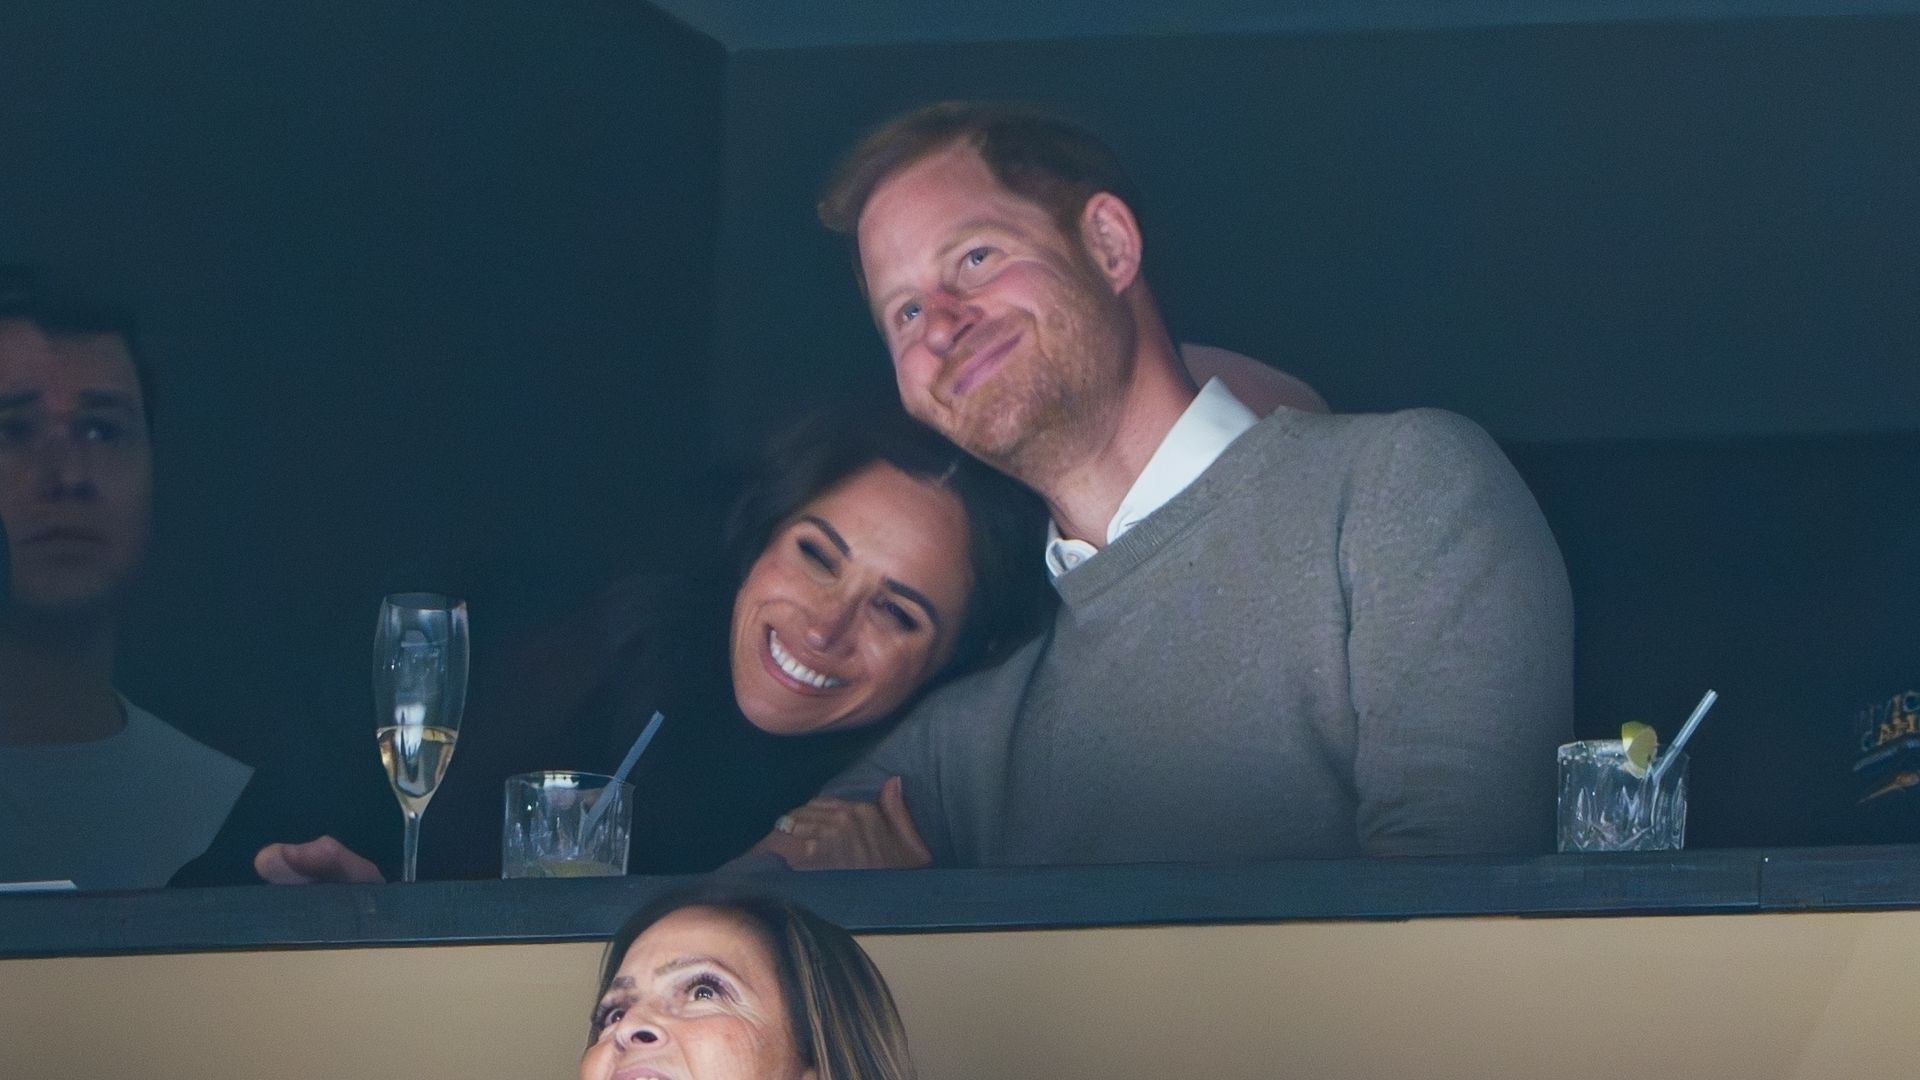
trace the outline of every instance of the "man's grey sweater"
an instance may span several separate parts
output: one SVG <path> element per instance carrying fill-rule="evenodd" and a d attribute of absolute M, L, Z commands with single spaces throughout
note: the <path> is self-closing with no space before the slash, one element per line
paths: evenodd
<path fill-rule="evenodd" d="M 1051 630 L 1003 664 L 935 692 L 865 759 L 828 786 L 827 794 L 872 800 L 888 775 L 903 775 L 909 808 L 938 865 L 975 866 L 1544 850 L 1552 829 L 1556 745 L 1571 738 L 1572 608 L 1562 560 L 1533 498 L 1490 439 L 1470 420 L 1435 410 L 1332 417 L 1283 409 L 1241 436 L 1191 485 L 1092 559 L 1055 581 L 1063 603 Z"/>

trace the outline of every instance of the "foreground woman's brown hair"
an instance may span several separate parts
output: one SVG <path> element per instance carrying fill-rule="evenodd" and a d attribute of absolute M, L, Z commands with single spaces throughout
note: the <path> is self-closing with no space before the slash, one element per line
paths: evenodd
<path fill-rule="evenodd" d="M 852 935 L 787 900 L 718 884 L 707 884 L 657 897 L 629 919 L 608 945 L 581 1072 L 583 1080 L 604 1080 L 620 1068 L 657 1061 L 684 1064 L 711 1080 L 767 1080 L 784 1075 L 821 1080 L 914 1080 L 903 1026 L 883 978 Z"/>

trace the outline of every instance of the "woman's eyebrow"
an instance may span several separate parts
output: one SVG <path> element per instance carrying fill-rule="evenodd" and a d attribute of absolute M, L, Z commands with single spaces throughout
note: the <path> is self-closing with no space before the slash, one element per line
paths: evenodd
<path fill-rule="evenodd" d="M 921 608 L 936 630 L 944 630 L 944 623 L 938 608 L 923 592 L 888 576 L 882 580 L 889 590 L 899 595 Z M 831 524 L 817 515 L 805 515 L 800 519 L 813 525 L 826 536 L 844 557 L 851 557 L 851 547 Z"/>
<path fill-rule="evenodd" d="M 843 556 L 850 557 L 852 553 L 850 547 L 844 538 L 824 519 L 816 515 L 804 515 L 801 520 L 811 523 L 824 534 Z"/>
<path fill-rule="evenodd" d="M 659 978 L 688 968 L 708 966 L 718 969 L 736 981 L 745 981 L 731 968 L 711 955 L 686 955 L 667 961 L 654 970 L 654 975 Z"/>

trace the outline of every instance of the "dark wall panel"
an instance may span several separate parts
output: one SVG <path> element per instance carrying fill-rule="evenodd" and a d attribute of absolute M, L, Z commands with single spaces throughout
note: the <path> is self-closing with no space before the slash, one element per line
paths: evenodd
<path fill-rule="evenodd" d="M 715 422 L 717 444 L 729 448 L 794 400 L 884 382 L 886 367 L 833 240 L 811 221 L 812 196 L 837 155 L 868 125 L 903 107 L 957 95 L 1031 99 L 1076 115 L 1107 135 L 1139 175 L 1152 221 L 1147 270 L 1185 337 L 1238 348 L 1305 376 L 1343 410 L 1441 404 L 1475 416 L 1501 436 L 1543 439 L 1913 429 L 1920 403 L 1920 219 L 1912 179 L 1920 173 L 1920 21 L 1909 17 L 1501 27 L 1394 33 L 1147 38 L 736 53 L 732 64 L 717 352 L 731 396 Z"/>
<path fill-rule="evenodd" d="M 281 751 L 296 728 L 345 728 L 373 767 L 366 687 L 374 601 L 384 588 L 443 584 L 473 591 L 476 632 L 501 629 L 590 580 L 594 567 L 632 560 L 679 521 L 704 401 L 725 55 L 714 44 L 641 5 L 605 1 L 254 5 L 198 0 L 158 7 L 91 0 L 15 0 L 0 11 L 0 257 L 61 261 L 122 288 L 145 310 L 159 355 L 158 532 L 148 588 L 125 650 L 128 692 L 160 713 L 257 761 Z"/>

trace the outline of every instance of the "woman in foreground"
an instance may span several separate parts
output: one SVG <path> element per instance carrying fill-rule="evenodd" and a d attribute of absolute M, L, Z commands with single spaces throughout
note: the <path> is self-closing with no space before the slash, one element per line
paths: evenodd
<path fill-rule="evenodd" d="M 909 1080 L 915 1076 L 901 1022 L 883 978 L 850 934 L 785 900 L 708 886 L 659 898 L 634 915 L 610 942 L 580 1070 L 581 1080 Z"/>

